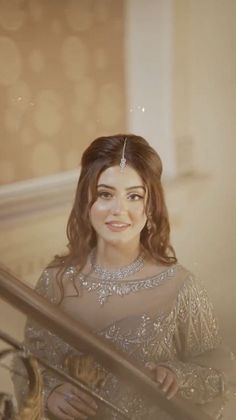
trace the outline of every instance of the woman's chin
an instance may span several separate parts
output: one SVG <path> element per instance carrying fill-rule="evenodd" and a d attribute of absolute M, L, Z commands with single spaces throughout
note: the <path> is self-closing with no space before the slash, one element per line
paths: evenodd
<path fill-rule="evenodd" d="M 103 238 L 104 243 L 109 245 L 109 244 L 113 246 L 115 245 L 124 247 L 127 246 L 132 246 L 132 245 L 136 246 L 139 241 L 139 237 L 130 237 L 123 234 L 119 235 L 110 235 Z"/>

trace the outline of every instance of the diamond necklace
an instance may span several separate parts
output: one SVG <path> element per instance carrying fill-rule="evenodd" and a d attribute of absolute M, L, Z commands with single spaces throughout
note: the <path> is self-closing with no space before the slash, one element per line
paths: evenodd
<path fill-rule="evenodd" d="M 93 272 L 97 274 L 98 278 L 98 279 L 106 281 L 119 280 L 126 278 L 136 273 L 141 270 L 144 266 L 144 255 L 140 254 L 131 264 L 121 267 L 115 270 L 108 270 L 96 263 L 96 257 L 95 250 L 93 250 L 90 255 L 90 264 L 93 271 Z"/>

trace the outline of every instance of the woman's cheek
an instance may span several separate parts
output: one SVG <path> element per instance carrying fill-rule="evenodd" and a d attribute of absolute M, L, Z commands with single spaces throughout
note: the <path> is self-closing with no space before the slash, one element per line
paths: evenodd
<path fill-rule="evenodd" d="M 144 204 L 138 203 L 137 203 L 135 207 L 133 207 L 132 211 L 134 215 L 138 216 L 136 217 L 144 216 L 145 214 L 145 209 L 143 205 Z"/>
<path fill-rule="evenodd" d="M 97 213 L 101 213 L 105 211 L 110 210 L 108 209 L 112 206 L 110 206 L 110 202 L 108 201 L 103 200 L 103 201 L 101 200 L 97 200 L 99 201 L 95 202 L 92 208 L 92 212 Z"/>

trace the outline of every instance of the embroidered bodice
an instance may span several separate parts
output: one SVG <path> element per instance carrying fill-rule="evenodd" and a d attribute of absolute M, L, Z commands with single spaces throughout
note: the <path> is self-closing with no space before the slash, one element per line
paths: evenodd
<path fill-rule="evenodd" d="M 160 363 L 170 368 L 176 373 L 180 388 L 179 392 L 182 397 L 198 404 L 207 404 L 212 401 L 220 401 L 214 407 L 213 414 L 215 419 L 219 417 L 220 409 L 225 389 L 224 375 L 217 355 L 220 342 L 217 323 L 206 292 L 203 286 L 195 280 L 194 276 L 179 265 L 175 265 L 149 278 L 136 280 L 134 293 L 122 293 L 117 296 L 110 296 L 113 311 L 109 311 L 109 302 L 102 307 L 96 300 L 96 289 L 88 291 L 81 283 L 81 276 L 74 267 L 70 267 L 64 275 L 67 293 L 61 306 L 62 310 L 83 321 L 87 320 L 88 326 L 93 328 L 94 332 L 110 342 L 129 356 L 131 360 L 139 366 L 144 366 L 146 362 Z M 26 328 L 25 345 L 34 353 L 60 368 L 67 370 L 69 365 L 64 362 L 69 359 L 73 360 L 77 359 L 82 355 L 51 332 L 41 328 L 29 319 Z M 98 390 L 105 397 L 127 411 L 132 419 L 156 419 L 157 415 L 161 413 L 160 419 L 167 420 L 171 417 L 160 411 L 157 407 L 151 406 L 129 386 L 124 385 L 121 381 L 110 372 L 106 372 L 102 388 Z M 56 298 L 54 288 L 55 273 L 53 269 L 45 269 L 36 287 L 37 292 L 56 305 Z M 53 388 L 62 382 L 49 371 L 44 371 L 45 400 Z M 118 418 L 115 414 L 101 407 L 97 419 L 110 420 Z M 15 387 L 19 394 L 24 394 L 26 387 L 19 384 L 19 380 L 15 379 Z M 89 314 L 88 307 L 94 308 L 96 315 L 96 325 L 94 318 Z M 74 307 L 79 307 L 79 313 L 75 315 Z"/>

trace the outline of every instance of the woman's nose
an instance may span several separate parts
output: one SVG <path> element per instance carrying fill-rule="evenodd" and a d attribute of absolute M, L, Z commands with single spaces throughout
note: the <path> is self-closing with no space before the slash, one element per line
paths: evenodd
<path fill-rule="evenodd" d="M 125 199 L 120 198 L 122 197 L 118 197 L 116 198 L 115 198 L 113 203 L 112 212 L 114 214 L 119 214 L 126 211 L 126 203 Z"/>

